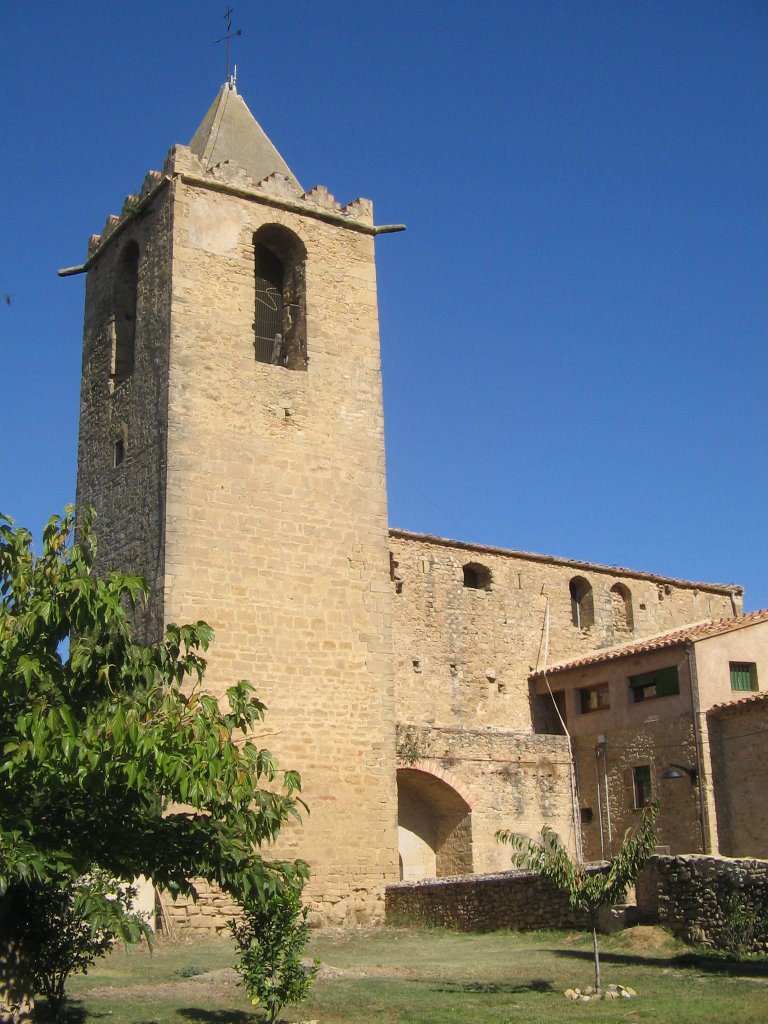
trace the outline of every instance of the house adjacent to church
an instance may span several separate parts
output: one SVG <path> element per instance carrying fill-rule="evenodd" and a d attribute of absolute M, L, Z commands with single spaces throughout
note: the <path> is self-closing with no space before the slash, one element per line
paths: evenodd
<path fill-rule="evenodd" d="M 766 708 L 760 688 L 768 688 L 768 610 L 720 619 L 707 619 L 687 626 L 549 665 L 530 674 L 542 715 L 540 728 L 570 734 L 576 767 L 584 848 L 587 859 L 602 859 L 615 853 L 625 831 L 635 823 L 641 809 L 655 799 L 661 800 L 657 826 L 660 843 L 672 853 L 706 852 L 734 856 L 765 856 L 768 852 L 768 831 L 763 802 L 764 787 L 757 785 L 753 772 L 766 759 L 768 736 L 759 726 Z"/>
<path fill-rule="evenodd" d="M 508 864 L 493 835 L 501 826 L 535 834 L 545 822 L 574 844 L 579 806 L 568 740 L 551 728 L 528 679 L 546 663 L 579 661 L 618 644 L 741 613 L 742 591 L 736 585 L 698 584 L 631 570 L 452 541 L 389 528 L 388 524 L 374 239 L 401 226 L 375 224 L 372 203 L 362 198 L 342 205 L 322 186 L 304 190 L 229 81 L 221 90 L 188 147 L 179 144 L 90 242 L 86 263 L 62 273 L 87 273 L 77 499 L 99 511 L 98 569 L 123 568 L 145 574 L 152 592 L 148 610 L 138 626 L 147 641 L 160 636 L 165 622 L 206 619 L 217 631 L 206 680 L 213 693 L 222 693 L 234 679 L 249 678 L 269 709 L 262 738 L 284 766 L 300 770 L 310 813 L 302 826 L 285 828 L 277 855 L 305 857 L 313 874 L 306 894 L 315 920 L 350 922 L 382 918 L 384 885 L 405 878 L 496 870 Z M 212 892 L 197 906 L 182 901 L 167 910 L 192 929 L 222 924 L 229 911 Z M 688 747 L 669 759 L 693 764 Z"/>
<path fill-rule="evenodd" d="M 731 857 L 755 857 L 768 859 L 768 802 L 765 797 L 768 787 L 768 694 L 765 681 L 766 677 L 763 671 L 760 682 L 761 691 L 746 694 L 710 708 L 706 715 L 712 761 L 714 801 L 717 811 L 717 828 L 721 852 Z"/>

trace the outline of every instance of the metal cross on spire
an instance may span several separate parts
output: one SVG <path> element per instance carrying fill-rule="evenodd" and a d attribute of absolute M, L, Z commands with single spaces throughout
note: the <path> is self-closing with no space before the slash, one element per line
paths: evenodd
<path fill-rule="evenodd" d="M 238 29 L 232 32 L 232 17 L 234 10 L 229 3 L 226 11 L 224 17 L 227 21 L 226 32 L 224 36 L 214 42 L 218 43 L 226 41 L 226 80 L 228 84 L 235 85 L 235 75 L 230 75 L 230 65 L 231 67 L 230 57 L 231 39 L 242 35 L 242 30 Z"/>

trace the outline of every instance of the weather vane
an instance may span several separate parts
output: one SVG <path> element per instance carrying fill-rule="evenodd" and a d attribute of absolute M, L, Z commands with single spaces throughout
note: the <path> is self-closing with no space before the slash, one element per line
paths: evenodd
<path fill-rule="evenodd" d="M 242 35 L 242 30 L 238 29 L 232 32 L 232 17 L 234 10 L 228 2 L 228 6 L 224 16 L 227 22 L 226 31 L 226 35 L 216 40 L 216 43 L 226 42 L 226 81 L 233 86 L 235 82 L 236 75 L 230 75 L 230 55 L 231 39 Z"/>

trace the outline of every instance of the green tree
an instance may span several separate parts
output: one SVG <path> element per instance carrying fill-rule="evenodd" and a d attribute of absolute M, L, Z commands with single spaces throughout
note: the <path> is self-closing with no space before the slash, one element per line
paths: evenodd
<path fill-rule="evenodd" d="M 298 884 L 273 892 L 256 893 L 244 902 L 242 920 L 229 922 L 238 950 L 236 968 L 242 977 L 252 1003 L 264 1007 L 266 1024 L 273 1024 L 283 1005 L 300 1003 L 306 996 L 318 969 L 318 962 L 313 966 L 304 966 L 301 956 L 309 937 L 309 929 L 306 922 L 307 908 L 302 905 L 301 896 L 302 881 L 298 879 Z"/>
<path fill-rule="evenodd" d="M 93 573 L 93 512 L 85 511 L 78 516 L 76 539 L 74 510 L 47 522 L 40 557 L 34 557 L 30 533 L 0 516 L 0 1003 L 21 1005 L 30 974 L 26 943 L 31 924 L 17 909 L 26 905 L 25 890 L 87 875 L 97 867 L 124 881 L 143 874 L 172 893 L 194 894 L 194 878 L 211 881 L 240 901 L 306 874 L 304 864 L 263 859 L 259 847 L 275 839 L 285 819 L 299 816 L 300 777 L 290 770 L 279 774 L 274 758 L 249 738 L 266 710 L 247 682 L 240 681 L 226 692 L 226 709 L 202 689 L 204 656 L 213 632 L 205 623 L 168 627 L 161 642 L 145 646 L 132 640 L 130 610 L 147 595 L 147 585 L 139 577 L 115 572 L 101 578 Z"/>
<path fill-rule="evenodd" d="M 72 973 L 85 973 L 97 958 L 106 955 L 118 939 L 128 943 L 135 943 L 143 939 L 151 943 L 153 935 L 148 923 L 132 909 L 137 890 L 119 881 L 100 869 L 96 869 L 87 876 L 73 880 L 67 876 L 46 884 L 38 882 L 14 887 L 15 900 L 24 900 L 24 905 L 15 906 L 15 913 L 24 915 L 27 925 L 25 943 L 32 965 L 35 991 L 45 994 L 51 1015 L 55 1018 L 59 1016 L 64 998 L 66 981 Z"/>
<path fill-rule="evenodd" d="M 601 992 L 601 975 L 597 929 L 599 912 L 602 907 L 615 905 L 623 900 L 629 887 L 634 884 L 644 864 L 656 845 L 657 840 L 654 825 L 659 804 L 655 802 L 644 809 L 636 831 L 627 829 L 619 851 L 604 870 L 589 869 L 584 865 L 573 862 L 558 835 L 546 825 L 541 831 L 541 841 L 535 841 L 526 836 L 504 830 L 495 833 L 497 840 L 512 847 L 512 861 L 514 865 L 539 873 L 564 892 L 571 907 L 586 913 L 592 933 L 596 991 Z"/>

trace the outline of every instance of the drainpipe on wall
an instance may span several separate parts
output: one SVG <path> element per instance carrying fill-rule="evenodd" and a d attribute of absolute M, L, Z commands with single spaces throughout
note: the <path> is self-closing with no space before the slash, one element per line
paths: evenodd
<path fill-rule="evenodd" d="M 613 857 L 612 842 L 612 828 L 610 806 L 610 801 L 609 780 L 607 766 L 607 739 L 604 735 L 599 738 L 602 742 L 603 756 L 604 793 L 605 792 L 606 815 L 607 833 L 609 856 Z"/>
<path fill-rule="evenodd" d="M 600 850 L 601 860 L 605 860 L 604 831 L 603 823 L 601 790 L 600 773 L 600 759 L 604 749 L 600 742 L 599 737 L 595 750 L 596 785 L 597 789 L 597 799 L 598 817 L 600 833 Z"/>
<path fill-rule="evenodd" d="M 700 726 L 700 706 L 698 688 L 698 681 L 693 644 L 689 643 L 686 646 L 686 655 L 688 663 L 697 764 L 696 763 L 699 800 L 699 820 L 701 833 L 703 854 L 711 853 L 708 805 L 706 798 L 705 783 L 702 767 L 702 740 Z"/>

